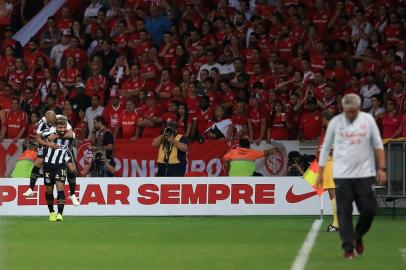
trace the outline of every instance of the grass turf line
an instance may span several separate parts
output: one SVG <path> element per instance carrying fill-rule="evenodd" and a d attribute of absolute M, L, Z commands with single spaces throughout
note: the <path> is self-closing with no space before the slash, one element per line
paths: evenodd
<path fill-rule="evenodd" d="M 180 270 L 185 269 L 204 270 L 251 269 L 255 270 L 268 269 L 289 269 L 303 242 L 314 219 L 307 217 L 126 217 L 109 218 L 105 217 L 66 217 L 63 223 L 49 223 L 46 217 L 1 217 L 0 222 L 2 230 L 0 238 L 0 254 L 4 254 L 0 267 L 5 270 L 40 269 L 87 269 L 109 270 L 116 269 Z M 365 240 L 366 248 L 366 255 L 351 262 L 343 261 L 337 233 L 320 232 L 306 268 L 311 270 L 326 269 L 332 270 L 341 269 L 378 269 L 401 269 L 405 266 L 397 250 L 406 246 L 406 218 L 400 217 L 394 221 L 387 217 L 379 217 Z M 323 231 L 328 223 L 323 223 Z M 388 260 L 393 264 L 393 268 L 388 264 Z"/>
<path fill-rule="evenodd" d="M 7 257 L 5 261 L 7 270 L 38 269 L 96 269 L 100 270 L 125 269 L 171 270 L 176 269 L 237 269 L 268 269 L 273 258 L 279 258 L 272 263 L 278 269 L 288 269 L 313 220 L 300 218 L 242 217 L 130 217 L 108 218 L 86 217 L 66 217 L 63 223 L 49 223 L 46 217 L 35 217 L 13 218 L 2 218 L 5 231 L 4 239 L 6 250 L 0 250 Z"/>

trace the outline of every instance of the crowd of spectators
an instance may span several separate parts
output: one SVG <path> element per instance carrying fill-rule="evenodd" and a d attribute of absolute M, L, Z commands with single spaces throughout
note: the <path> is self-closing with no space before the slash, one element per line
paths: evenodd
<path fill-rule="evenodd" d="M 12 37 L 14 28 L 4 25 L 4 37 L 1 42 L 0 75 L 0 138 L 19 139 L 34 137 L 36 123 L 48 109 L 66 115 L 73 126 L 79 139 L 90 138 L 93 130 L 93 118 L 102 115 L 107 121 L 107 125 L 115 137 L 135 141 L 139 138 L 153 138 L 161 134 L 163 123 L 176 122 L 181 133 L 193 141 L 224 139 L 231 142 L 244 136 L 258 144 L 263 140 L 316 140 L 321 134 L 321 111 L 328 110 L 338 113 L 342 110 L 340 100 L 345 93 L 357 93 L 363 98 L 362 109 L 372 114 L 378 123 L 384 138 L 406 137 L 406 6 L 403 0 L 282 0 L 269 3 L 265 0 L 159 0 L 111 0 L 105 1 L 91 0 L 82 14 L 72 15 L 68 7 L 63 7 L 58 16 L 49 17 L 44 31 L 33 37 L 23 49 Z M 8 24 L 9 1 L 0 0 L 0 25 Z"/>

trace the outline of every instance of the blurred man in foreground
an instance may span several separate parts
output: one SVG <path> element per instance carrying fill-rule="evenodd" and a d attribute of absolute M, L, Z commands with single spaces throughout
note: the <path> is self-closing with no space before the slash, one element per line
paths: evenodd
<path fill-rule="evenodd" d="M 386 170 L 385 157 L 383 145 L 379 130 L 375 121 L 371 115 L 360 111 L 361 105 L 361 100 L 359 96 L 355 94 L 347 94 L 342 100 L 342 105 L 344 112 L 333 118 L 328 125 L 321 151 L 319 160 L 318 187 L 323 184 L 324 173 L 332 145 L 334 144 L 333 161 L 333 173 L 336 190 L 337 209 L 340 227 L 340 235 L 344 252 L 344 257 L 350 259 L 354 258 L 354 250 L 360 256 L 364 251 L 364 247 L 362 239 L 371 227 L 377 208 L 377 203 L 374 192 L 373 187 L 377 177 L 379 184 L 383 185 L 386 181 Z M 353 204 L 354 200 L 360 213 L 357 224 L 354 231 L 352 220 Z M 378 170 L 376 170 L 375 158 L 378 163 Z"/>

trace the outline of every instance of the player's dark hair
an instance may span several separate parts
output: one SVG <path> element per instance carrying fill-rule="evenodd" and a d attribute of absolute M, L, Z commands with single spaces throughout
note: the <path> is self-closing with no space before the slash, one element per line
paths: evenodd
<path fill-rule="evenodd" d="M 97 122 L 100 122 L 101 123 L 105 126 L 107 126 L 107 122 L 106 119 L 102 116 L 97 116 L 93 119 Z"/>
<path fill-rule="evenodd" d="M 250 144 L 249 139 L 245 138 L 241 138 L 239 141 L 239 146 L 242 148 L 248 148 L 248 149 L 250 148 Z"/>

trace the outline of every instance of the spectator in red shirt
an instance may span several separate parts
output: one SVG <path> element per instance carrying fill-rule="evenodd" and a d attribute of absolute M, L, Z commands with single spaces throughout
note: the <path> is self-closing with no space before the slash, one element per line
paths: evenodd
<path fill-rule="evenodd" d="M 175 123 L 177 122 L 178 114 L 178 107 L 180 103 L 176 100 L 174 100 L 169 103 L 169 107 L 167 112 L 162 115 L 163 126 L 164 126 L 168 123 Z"/>
<path fill-rule="evenodd" d="M 158 67 L 155 62 L 153 63 L 150 58 L 147 51 L 146 53 L 145 51 L 141 53 L 140 62 L 140 74 L 142 79 L 146 82 L 145 86 L 145 90 L 150 91 L 154 91 L 157 85 L 156 80 L 158 72 Z"/>
<path fill-rule="evenodd" d="M 199 142 L 202 142 L 204 133 L 205 133 L 210 126 L 211 121 L 213 121 L 214 117 L 214 111 L 212 106 L 211 108 L 210 100 L 208 96 L 202 96 L 199 101 L 199 109 L 192 115 L 193 119 L 191 132 L 192 136 L 192 140 L 193 139 L 199 140 Z"/>
<path fill-rule="evenodd" d="M 63 52 L 63 59 L 67 59 L 67 57 L 71 56 L 75 58 L 76 64 L 76 68 L 81 72 L 82 72 L 84 67 L 88 60 L 88 58 L 87 54 L 84 50 L 80 48 L 80 40 L 77 36 L 72 36 L 70 42 L 70 47 Z"/>
<path fill-rule="evenodd" d="M 250 108 L 248 118 L 248 122 L 249 138 L 251 143 L 254 143 L 258 145 L 266 138 L 266 120 L 267 116 L 265 111 L 264 111 L 263 107 L 261 107 L 258 99 L 254 93 L 250 97 L 249 102 Z"/>
<path fill-rule="evenodd" d="M 32 38 L 31 38 L 25 50 L 24 51 L 24 61 L 26 65 L 28 72 L 31 72 L 35 67 L 36 62 L 38 57 L 41 56 L 44 58 L 46 63 L 48 64 L 49 60 L 47 56 L 40 50 L 39 49 L 38 40 L 34 37 Z"/>
<path fill-rule="evenodd" d="M 0 61 L 0 77 L 5 78 L 9 76 L 11 72 L 15 69 L 15 64 L 16 60 L 14 56 L 14 50 L 12 46 L 6 46 L 4 50 L 4 56 Z"/>
<path fill-rule="evenodd" d="M 100 66 L 96 64 L 94 64 L 93 66 L 92 64 L 91 74 L 87 81 L 85 85 L 86 89 L 85 93 L 87 96 L 91 96 L 98 95 L 100 98 L 102 104 L 105 104 L 105 97 L 104 93 L 107 86 L 107 78 L 99 73 L 102 71 Z"/>
<path fill-rule="evenodd" d="M 170 71 L 169 69 L 163 69 L 161 74 L 161 78 L 160 83 L 156 89 L 155 88 L 155 92 L 158 97 L 160 101 L 160 105 L 163 107 L 167 107 L 168 102 L 172 96 L 173 94 L 173 89 L 174 89 L 176 85 L 170 80 L 171 76 Z"/>
<path fill-rule="evenodd" d="M 187 92 L 187 96 L 185 98 L 185 102 L 188 108 L 188 111 L 191 116 L 192 116 L 198 112 L 199 108 L 199 100 L 196 94 L 196 89 L 197 87 L 195 82 L 190 82 L 189 85 Z"/>
<path fill-rule="evenodd" d="M 403 83 L 400 81 L 396 81 L 394 85 L 393 89 L 390 93 L 390 98 L 395 101 L 396 105 L 398 111 L 401 112 L 404 106 L 405 103 L 406 105 L 406 91 L 404 90 L 406 86 L 404 81 Z"/>
<path fill-rule="evenodd" d="M 27 139 L 34 140 L 35 140 L 37 132 L 37 126 L 38 122 L 41 118 L 41 116 L 39 112 L 35 111 L 34 110 L 31 114 L 30 118 L 30 122 L 27 128 Z"/>
<path fill-rule="evenodd" d="M 119 124 L 119 120 L 120 116 L 124 110 L 124 103 L 121 103 L 117 92 L 110 96 L 111 100 L 108 105 L 104 108 L 102 116 L 106 119 L 107 123 L 107 128 L 113 131 L 114 131 L 118 124 Z"/>
<path fill-rule="evenodd" d="M 315 98 L 309 97 L 306 101 L 304 107 L 305 111 L 301 117 L 300 121 L 300 125 L 299 140 L 315 140 L 319 138 L 321 133 L 321 116 L 320 111 L 317 110 L 317 104 Z"/>
<path fill-rule="evenodd" d="M 289 140 L 296 140 L 298 136 L 300 123 L 301 110 L 301 106 L 299 104 L 300 97 L 298 93 L 293 93 L 290 97 L 289 103 L 286 106 L 286 112 L 288 121 L 287 122 L 291 125 L 289 129 Z"/>
<path fill-rule="evenodd" d="M 389 21 L 386 25 L 383 31 L 384 34 L 386 39 L 386 46 L 388 47 L 397 46 L 398 42 L 399 42 L 399 38 L 401 35 L 401 29 L 399 23 L 398 16 L 396 12 L 391 12 L 389 16 Z"/>
<path fill-rule="evenodd" d="M 15 64 L 15 71 L 10 74 L 8 81 L 12 88 L 18 92 L 19 92 L 24 89 L 25 84 L 25 80 L 27 75 L 25 64 L 23 59 L 21 58 L 17 58 Z"/>
<path fill-rule="evenodd" d="M 238 102 L 235 106 L 235 114 L 232 116 L 231 121 L 232 121 L 230 141 L 237 141 L 240 139 L 244 137 L 248 137 L 249 134 L 248 129 L 248 119 L 246 111 L 246 104 L 242 102 Z"/>
<path fill-rule="evenodd" d="M 58 79 L 61 84 L 65 87 L 70 89 L 74 87 L 76 84 L 76 78 L 81 75 L 80 71 L 75 67 L 76 64 L 75 59 L 73 56 L 69 56 L 68 58 L 67 56 L 65 63 L 65 67 L 60 70 L 58 74 Z"/>
<path fill-rule="evenodd" d="M 399 137 L 406 138 L 406 101 L 403 105 L 403 113 L 400 115 L 401 121 L 399 128 L 394 137 Z"/>
<path fill-rule="evenodd" d="M 269 123 L 267 133 L 267 140 L 269 144 L 272 140 L 288 140 L 288 127 L 291 125 L 288 123 L 288 119 L 283 105 L 281 102 L 276 102 L 273 106 L 273 110 L 270 115 L 269 119 Z"/>
<path fill-rule="evenodd" d="M 277 41 L 277 50 L 281 59 L 282 60 L 286 63 L 290 63 L 292 59 L 292 51 L 297 41 L 293 38 L 290 35 L 290 30 L 288 26 L 284 25 L 283 25 Z"/>
<path fill-rule="evenodd" d="M 142 138 L 155 138 L 161 134 L 162 124 L 162 112 L 161 108 L 157 104 L 155 93 L 151 91 L 147 93 L 146 100 L 146 106 L 140 109 L 139 114 L 138 127 L 142 129 Z"/>
<path fill-rule="evenodd" d="M 0 0 L 0 27 L 3 27 L 11 24 L 11 19 L 13 12 L 13 5 L 7 1 L 5 0 Z"/>
<path fill-rule="evenodd" d="M 147 30 L 145 29 L 143 29 L 139 31 L 139 40 L 136 41 L 130 40 L 128 47 L 135 49 L 133 51 L 133 52 L 135 59 L 139 59 L 144 52 L 148 52 L 148 50 L 152 47 L 152 43 L 150 41 Z"/>
<path fill-rule="evenodd" d="M 76 137 L 76 138 L 79 142 L 86 139 L 88 136 L 88 126 L 86 121 L 85 120 L 85 111 L 82 109 L 81 108 L 78 112 L 79 121 L 77 122 L 75 128 L 74 126 L 74 130 Z"/>
<path fill-rule="evenodd" d="M 173 39 L 173 34 L 170 32 L 166 32 L 163 37 L 163 41 L 160 48 L 158 57 L 159 56 L 162 60 L 163 66 L 167 68 L 169 68 L 172 60 L 175 56 L 176 46 Z"/>
<path fill-rule="evenodd" d="M 234 89 L 238 90 L 242 89 L 243 90 L 247 89 L 248 86 L 249 76 L 245 71 L 245 66 L 243 60 L 240 58 L 238 58 L 234 60 L 235 74 L 233 78 L 231 79 L 230 83 Z"/>
<path fill-rule="evenodd" d="M 383 115 L 382 120 L 382 138 L 385 139 L 389 139 L 394 138 L 395 134 L 396 135 L 402 120 L 400 116 L 398 114 L 395 102 L 392 100 L 388 100 L 386 104 L 386 111 Z"/>
<path fill-rule="evenodd" d="M 25 112 L 21 110 L 20 104 L 18 98 L 13 98 L 10 112 L 8 112 L 6 118 L 5 125 L 1 127 L 0 137 L 0 141 L 5 138 L 12 139 L 16 142 L 25 136 L 26 131 L 28 123 L 28 117 Z"/>
<path fill-rule="evenodd" d="M 135 111 L 135 105 L 133 100 L 127 100 L 126 106 L 125 110 L 121 112 L 118 122 L 114 130 L 114 138 L 118 138 L 129 139 L 132 141 L 134 141 L 138 139 L 140 135 L 140 129 L 138 125 L 137 124 L 139 118 L 139 114 Z M 119 138 L 118 136 L 120 129 L 121 131 L 121 135 Z"/>
<path fill-rule="evenodd" d="M 63 110 L 62 114 L 67 118 L 69 123 L 70 123 L 72 127 L 75 127 L 77 123 L 79 120 L 77 113 L 72 109 L 72 105 L 70 101 L 69 100 L 65 100 L 63 106 Z"/>
<path fill-rule="evenodd" d="M 125 97 L 130 99 L 134 98 L 138 96 L 140 91 L 143 90 L 146 84 L 145 80 L 141 78 L 140 73 L 140 66 L 137 64 L 133 64 L 130 69 L 130 77 L 126 80 L 123 82 L 122 86 L 123 94 Z"/>
<path fill-rule="evenodd" d="M 58 15 L 56 24 L 58 29 L 62 32 L 68 30 L 70 31 L 73 25 L 73 20 L 71 19 L 69 7 L 65 6 L 62 8 L 61 17 L 59 17 Z"/>

